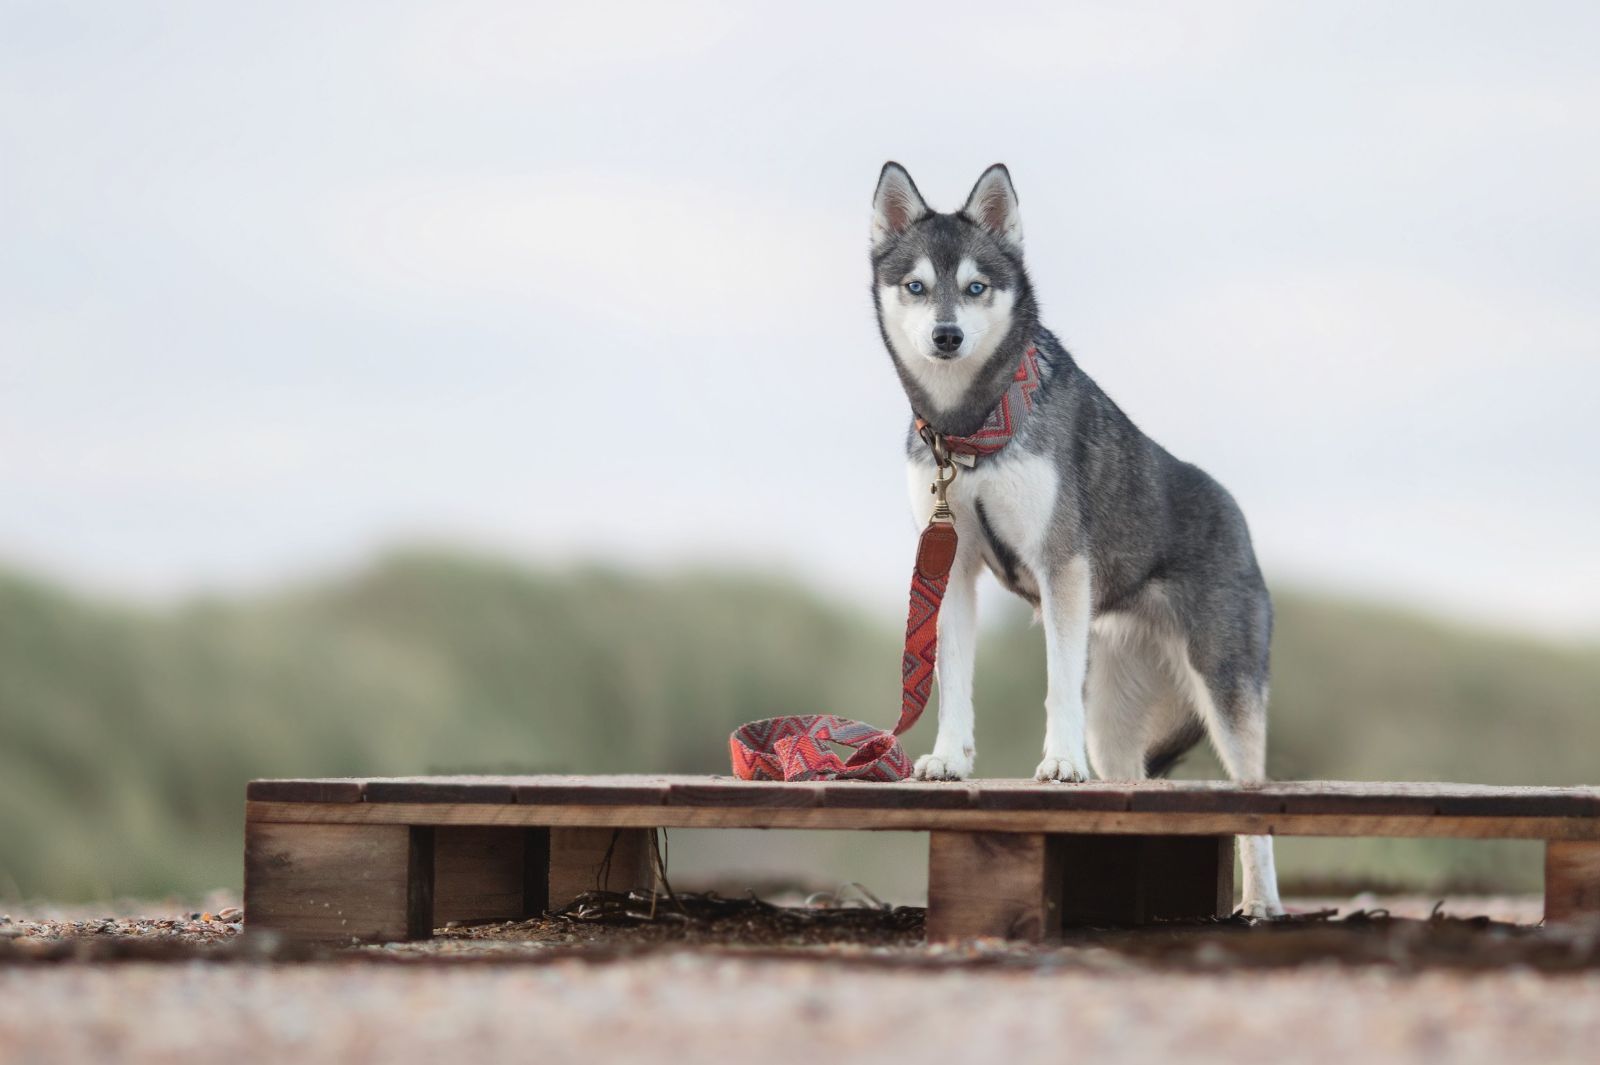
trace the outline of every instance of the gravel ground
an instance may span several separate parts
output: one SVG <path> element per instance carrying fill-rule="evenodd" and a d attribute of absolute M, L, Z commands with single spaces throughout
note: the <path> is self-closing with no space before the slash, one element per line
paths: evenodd
<path fill-rule="evenodd" d="M 924 1056 L 955 1060 L 1145 1062 L 1164 1060 L 1250 1062 L 1594 1062 L 1600 1042 L 1600 945 L 1595 934 L 1568 936 L 1502 923 L 1538 913 L 1536 901 L 1450 900 L 1448 911 L 1497 921 L 1355 920 L 1256 928 L 1234 925 L 1083 935 L 1058 948 L 1027 950 L 989 942 L 955 949 L 927 948 L 903 919 L 874 938 L 860 928 L 756 914 L 662 930 L 550 920 L 449 931 L 431 944 L 345 950 L 311 961 L 285 961 L 260 939 L 253 953 L 226 899 L 161 918 L 125 918 L 35 906 L 0 923 L 0 1060 L 169 1062 L 364 1061 L 720 1061 L 755 1057 L 764 1063 Z M 1432 899 L 1338 899 L 1341 909 L 1428 916 Z"/>

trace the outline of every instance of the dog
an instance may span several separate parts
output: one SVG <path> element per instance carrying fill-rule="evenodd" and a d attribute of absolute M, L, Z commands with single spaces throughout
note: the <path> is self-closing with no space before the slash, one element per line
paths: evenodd
<path fill-rule="evenodd" d="M 1083 782 L 1093 769 L 1102 779 L 1135 780 L 1162 775 L 1201 738 L 1208 738 L 1232 780 L 1264 780 L 1272 607 L 1242 512 L 1228 491 L 1203 471 L 1174 457 L 1138 429 L 1043 325 L 1025 263 L 1017 194 L 1004 164 L 986 169 L 957 213 L 932 212 L 905 168 L 891 161 L 882 169 L 873 199 L 871 242 L 872 291 L 880 332 L 915 416 L 906 444 L 913 515 L 926 525 L 934 509 L 932 440 L 980 433 L 1029 362 L 1037 378 L 1005 446 L 958 468 L 948 496 L 959 540 L 937 628 L 938 731 L 933 750 L 914 763 L 918 780 L 959 780 L 972 775 L 975 755 L 973 695 L 977 579 L 984 568 L 1037 609 L 1046 641 L 1048 675 L 1040 781 Z M 1245 913 L 1260 917 L 1281 915 L 1271 837 L 1241 837 Z"/>

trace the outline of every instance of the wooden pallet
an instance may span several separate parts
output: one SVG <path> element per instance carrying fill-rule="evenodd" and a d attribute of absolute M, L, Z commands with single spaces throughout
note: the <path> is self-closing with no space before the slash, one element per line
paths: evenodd
<path fill-rule="evenodd" d="M 656 828 L 899 830 L 930 832 L 928 935 L 932 942 L 982 936 L 1043 940 L 1074 923 L 1131 923 L 1228 913 L 1233 899 L 1233 836 L 1241 834 L 1538 839 L 1546 841 L 1546 920 L 1600 919 L 1600 788 L 1519 788 L 1434 784 L 1303 782 L 1248 786 L 1203 782 L 1097 783 L 1073 786 L 1015 781 L 977 781 L 957 784 L 753 783 L 712 777 L 531 776 L 265 780 L 250 783 L 246 803 L 245 901 L 248 925 L 305 940 L 375 942 L 426 937 L 446 923 L 521 918 L 561 906 L 586 889 L 649 890 L 655 883 L 650 841 Z"/>

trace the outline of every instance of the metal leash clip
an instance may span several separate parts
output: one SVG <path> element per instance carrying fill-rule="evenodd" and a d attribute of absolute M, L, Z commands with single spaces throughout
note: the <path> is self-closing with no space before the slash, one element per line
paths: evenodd
<path fill-rule="evenodd" d="M 935 497 L 935 504 L 930 520 L 934 522 L 953 523 L 953 515 L 948 500 L 948 490 L 957 475 L 957 467 L 952 461 L 942 436 L 936 432 L 930 432 L 926 437 L 933 452 L 936 465 L 935 478 L 929 489 Z"/>

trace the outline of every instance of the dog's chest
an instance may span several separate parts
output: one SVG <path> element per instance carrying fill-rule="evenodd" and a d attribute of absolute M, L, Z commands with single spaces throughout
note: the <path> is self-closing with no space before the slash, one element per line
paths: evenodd
<path fill-rule="evenodd" d="M 963 552 L 974 547 L 987 565 L 1008 589 L 1037 604 L 1039 596 L 1038 573 L 1044 569 L 1045 555 L 1058 489 L 1058 472 L 1044 457 L 1024 453 L 981 459 L 975 469 L 962 466 L 948 494 Z M 932 466 L 910 462 L 907 476 L 914 512 L 920 526 L 931 517 L 934 500 L 929 488 L 932 478 Z"/>

